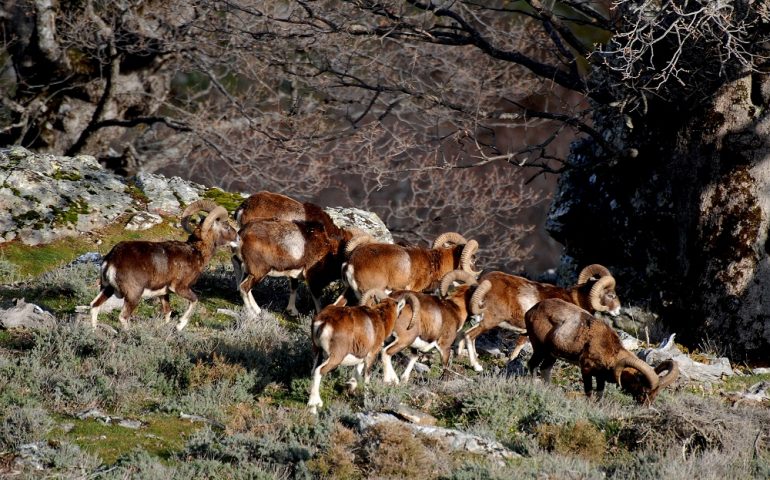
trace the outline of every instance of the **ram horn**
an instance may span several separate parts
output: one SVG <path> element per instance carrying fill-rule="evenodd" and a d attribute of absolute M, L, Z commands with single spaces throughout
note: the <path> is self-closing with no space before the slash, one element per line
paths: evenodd
<path fill-rule="evenodd" d="M 370 306 L 369 303 L 373 298 L 377 302 L 378 302 L 387 297 L 387 293 L 381 289 L 370 289 L 363 294 L 359 302 L 359 305 L 364 306 Z"/>
<path fill-rule="evenodd" d="M 616 284 L 614 277 L 610 276 L 605 276 L 596 281 L 596 282 L 592 287 L 589 293 L 589 300 L 592 310 L 599 312 L 605 312 L 609 310 L 609 308 L 601 303 L 601 295 L 604 290 L 610 290 L 615 288 Z"/>
<path fill-rule="evenodd" d="M 407 326 L 407 330 L 412 329 L 419 316 L 420 312 L 420 304 L 419 300 L 415 294 L 410 292 L 403 295 L 403 296 L 410 305 L 412 309 L 412 314 L 409 325 Z"/>
<path fill-rule="evenodd" d="M 479 285 L 474 292 L 471 298 L 470 303 L 470 310 L 473 315 L 477 315 L 482 314 L 483 310 L 482 306 L 484 302 L 486 294 L 488 293 L 492 286 L 490 280 L 483 280 Z"/>
<path fill-rule="evenodd" d="M 628 351 L 628 355 L 620 359 L 614 368 L 614 373 L 617 384 L 621 387 L 621 374 L 624 368 L 629 367 L 638 370 L 645 378 L 651 391 L 655 391 L 658 387 L 659 383 L 659 378 L 651 366 Z"/>
<path fill-rule="evenodd" d="M 579 275 L 578 279 L 577 284 L 583 284 L 596 275 L 600 277 L 611 276 L 611 274 L 607 268 L 599 264 L 591 264 L 582 269 Z"/>
<path fill-rule="evenodd" d="M 659 390 L 669 386 L 677 379 L 680 373 L 678 363 L 671 359 L 667 359 L 658 365 L 654 370 L 658 375 L 665 371 L 669 371 L 660 378 L 658 386 Z"/>
<path fill-rule="evenodd" d="M 472 275 L 477 276 L 481 274 L 481 271 L 476 271 L 472 269 L 472 260 L 473 256 L 478 250 L 479 246 L 477 240 L 469 240 L 463 249 L 460 259 L 460 265 L 462 269 Z"/>
<path fill-rule="evenodd" d="M 431 248 L 433 249 L 440 248 L 444 247 L 444 244 L 449 243 L 459 245 L 463 245 L 467 243 L 467 240 L 463 236 L 458 233 L 454 232 L 447 232 L 438 236 L 434 241 Z"/>
<path fill-rule="evenodd" d="M 348 241 L 345 248 L 345 254 L 348 258 L 352 252 L 359 246 L 364 244 L 373 243 L 375 242 L 375 238 L 368 234 L 361 234 L 355 236 Z"/>
<path fill-rule="evenodd" d="M 447 293 L 453 282 L 460 281 L 470 285 L 476 285 L 477 281 L 475 276 L 463 270 L 454 270 L 444 275 L 444 276 L 441 280 L 439 289 L 441 297 L 446 297 Z"/>
<path fill-rule="evenodd" d="M 219 207 L 213 200 L 201 199 L 203 200 L 198 200 L 188 205 L 182 213 L 182 220 L 181 220 L 183 229 L 188 233 L 192 233 L 194 231 L 194 227 L 190 223 L 191 217 L 201 211 L 210 212 Z"/>
<path fill-rule="evenodd" d="M 206 232 L 210 230 L 213 225 L 215 221 L 226 221 L 229 219 L 229 215 L 226 209 L 222 206 L 218 206 L 210 211 L 206 218 L 204 220 L 201 228 L 202 232 Z"/>
<path fill-rule="evenodd" d="M 658 375 L 663 372 L 668 371 L 665 375 L 659 377 L 658 385 L 649 392 L 648 392 L 641 397 L 640 401 L 646 405 L 649 405 L 663 389 L 672 384 L 679 377 L 679 368 L 677 363 L 672 359 L 667 359 L 654 368 L 654 372 Z"/>

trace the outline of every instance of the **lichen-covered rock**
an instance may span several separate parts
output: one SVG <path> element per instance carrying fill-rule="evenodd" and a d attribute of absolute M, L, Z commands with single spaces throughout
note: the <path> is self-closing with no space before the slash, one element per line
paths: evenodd
<path fill-rule="evenodd" d="M 167 178 L 162 176 L 149 173 L 142 172 L 136 175 L 136 185 L 141 188 L 149 200 L 147 207 L 148 211 L 168 215 L 179 215 L 182 211 L 183 206 L 191 203 L 201 198 L 206 189 L 203 185 L 186 181 L 178 177 Z"/>
<path fill-rule="evenodd" d="M 77 235 L 105 227 L 123 215 L 133 214 L 124 228 L 140 232 L 164 221 L 161 215 L 180 215 L 186 205 L 203 198 L 212 200 L 232 211 L 247 195 L 227 192 L 214 187 L 210 188 L 175 177 L 170 178 L 150 173 L 138 173 L 133 182 L 107 170 L 91 156 L 84 155 L 69 157 L 33 153 L 21 147 L 0 148 L 0 243 L 15 240 L 31 245 L 47 243 L 66 236 Z M 392 236 L 380 218 L 374 213 L 354 208 L 333 207 L 325 209 L 339 227 L 360 229 L 381 242 L 393 243 Z"/>
<path fill-rule="evenodd" d="M 34 304 L 27 303 L 22 299 L 16 301 L 15 305 L 8 309 L 0 309 L 0 326 L 4 329 L 20 328 L 20 327 L 32 329 L 51 327 L 55 324 L 56 320 L 53 315 Z"/>
<path fill-rule="evenodd" d="M 155 225 L 162 223 L 163 220 L 161 216 L 157 214 L 149 212 L 137 212 L 128 222 L 125 226 L 126 230 L 135 231 L 139 231 L 146 230 Z"/>
<path fill-rule="evenodd" d="M 21 147 L 14 147 L 10 149 L 0 149 L 0 173 L 3 179 L 0 185 L 0 242 L 18 239 L 27 244 L 32 245 L 49 242 L 61 237 L 89 231 L 107 225 L 120 215 L 135 206 L 135 202 L 126 192 L 126 184 L 117 176 L 104 170 L 93 157 L 86 155 L 71 157 L 60 157 L 44 154 L 35 154 Z"/>
<path fill-rule="evenodd" d="M 499 460 L 517 458 L 521 455 L 508 449 L 497 441 L 452 429 L 434 426 L 427 426 L 403 422 L 391 414 L 381 413 L 359 413 L 355 416 L 359 430 L 363 431 L 375 425 L 383 423 L 395 423 L 405 426 L 414 432 L 429 437 L 451 449 L 457 451 L 487 456 Z"/>
<path fill-rule="evenodd" d="M 371 212 L 355 208 L 335 207 L 328 207 L 323 210 L 331 217 L 333 222 L 340 228 L 357 228 L 362 230 L 371 235 L 379 242 L 388 243 L 393 243 L 393 237 L 383 222 L 376 213 Z"/>

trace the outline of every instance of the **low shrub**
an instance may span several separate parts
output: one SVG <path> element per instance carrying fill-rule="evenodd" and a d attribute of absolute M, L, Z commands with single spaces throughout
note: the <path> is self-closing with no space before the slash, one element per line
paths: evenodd
<path fill-rule="evenodd" d="M 550 452 L 554 452 L 564 455 L 575 455 L 593 461 L 599 461 L 605 454 L 607 447 L 604 435 L 596 426 L 585 420 L 578 420 L 573 423 L 558 425 L 543 424 L 536 427 L 535 432 L 540 447 Z"/>
<path fill-rule="evenodd" d="M 51 419 L 46 411 L 39 407 L 20 407 L 16 406 L 10 408 L 5 414 L 0 424 L 0 450 L 14 450 L 21 445 L 44 440 L 54 425 L 54 421 Z"/>

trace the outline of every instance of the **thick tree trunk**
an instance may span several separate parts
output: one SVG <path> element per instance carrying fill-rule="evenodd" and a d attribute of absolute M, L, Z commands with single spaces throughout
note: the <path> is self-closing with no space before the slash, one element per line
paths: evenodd
<path fill-rule="evenodd" d="M 686 341 L 696 344 L 705 338 L 731 348 L 733 353 L 755 358 L 770 346 L 770 242 L 768 235 L 770 216 L 770 81 L 767 75 L 749 74 L 723 85 L 712 97 L 710 104 L 699 111 L 678 111 L 674 105 L 652 106 L 644 123 L 629 130 L 623 117 L 607 107 L 600 107 L 595 123 L 610 141 L 639 153 L 635 158 L 617 158 L 597 164 L 597 146 L 588 140 L 574 146 L 571 160 L 575 168 L 563 176 L 549 217 L 548 230 L 566 246 L 566 265 L 573 268 L 592 262 L 606 263 L 618 275 L 618 289 L 627 304 L 644 304 L 661 313 L 663 320 Z"/>

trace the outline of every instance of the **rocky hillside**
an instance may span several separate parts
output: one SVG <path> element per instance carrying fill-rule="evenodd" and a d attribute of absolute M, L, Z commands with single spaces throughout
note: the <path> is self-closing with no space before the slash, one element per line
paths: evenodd
<path fill-rule="evenodd" d="M 98 260 L 117 240 L 135 238 L 184 238 L 177 215 L 186 202 L 208 197 L 233 210 L 243 196 L 175 179 L 143 174 L 128 180 L 106 173 L 91 157 L 53 157 L 11 148 L 0 151 L 2 236 L 0 247 L 0 477 L 41 478 L 278 478 L 380 479 L 571 478 L 767 478 L 770 473 L 770 373 L 733 365 L 709 352 L 687 352 L 670 337 L 657 349 L 627 334 L 623 342 L 650 363 L 674 357 L 683 369 L 679 380 L 657 398 L 652 408 L 643 408 L 611 385 L 600 402 L 586 402 L 578 368 L 558 362 L 552 386 L 528 379 L 522 362 L 506 362 L 514 338 L 495 332 L 477 342 L 486 373 L 476 373 L 465 358 L 457 357 L 443 376 L 438 354 L 424 354 L 409 384 L 383 385 L 377 363 L 370 386 L 353 394 L 346 391 L 350 370 L 341 367 L 324 377 L 321 390 L 324 406 L 316 417 L 306 407 L 310 385 L 312 301 L 301 286 L 299 294 L 299 318 L 283 314 L 289 291 L 283 278 L 264 281 L 253 292 L 263 311 L 256 319 L 245 313 L 232 285 L 233 271 L 226 251 L 215 257 L 194 288 L 201 301 L 188 326 L 180 332 L 162 322 L 158 301 L 142 301 L 128 330 L 120 329 L 116 311 L 101 313 L 100 328 L 93 330 L 80 313 L 97 294 Z M 352 209 L 327 209 L 341 225 L 354 224 L 385 240 L 390 236 L 374 214 Z M 653 341 L 663 337 L 651 315 L 633 307 L 625 308 L 622 325 L 637 337 L 645 338 L 644 317 Z M 179 316 L 187 303 L 172 295 L 172 310 Z M 406 366 L 405 356 L 395 356 L 397 372 Z M 335 297 L 331 287 L 324 301 Z"/>

